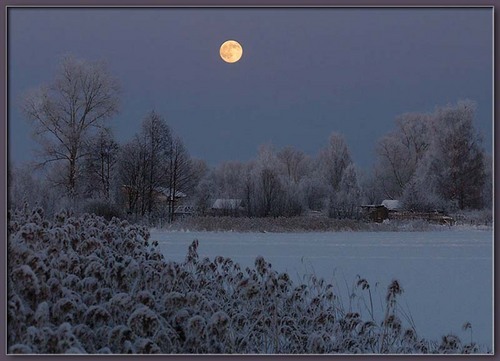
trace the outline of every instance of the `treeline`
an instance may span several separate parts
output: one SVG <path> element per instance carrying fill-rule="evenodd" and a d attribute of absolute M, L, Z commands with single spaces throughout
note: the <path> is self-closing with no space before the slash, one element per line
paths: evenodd
<path fill-rule="evenodd" d="M 143 118 L 141 128 L 132 139 L 122 144 L 117 142 L 107 121 L 118 113 L 120 88 L 117 80 L 112 77 L 104 64 L 84 61 L 69 57 L 64 59 L 53 83 L 28 92 L 22 102 L 23 113 L 32 125 L 33 135 L 39 146 L 37 163 L 16 167 L 9 166 L 9 186 L 10 204 L 12 208 L 28 205 L 41 205 L 50 216 L 62 208 L 70 208 L 77 212 L 89 212 L 107 216 L 127 216 L 136 220 L 150 220 L 161 217 L 172 219 L 174 202 L 164 202 L 160 207 L 160 200 L 175 199 L 175 195 L 184 192 L 189 193 L 197 183 L 197 162 L 190 157 L 182 141 L 171 129 L 160 115 L 152 111 Z"/>
<path fill-rule="evenodd" d="M 359 170 L 353 162 L 349 148 L 343 136 L 337 133 L 331 135 L 326 146 L 316 156 L 311 157 L 296 149 L 289 147 L 277 150 L 271 146 L 262 146 L 256 158 L 249 162 L 227 162 L 220 165 L 203 177 L 197 189 L 199 195 L 214 195 L 218 198 L 240 198 L 244 200 L 247 216 L 296 216 L 308 211 L 317 211 L 334 218 L 358 218 L 361 204 L 379 204 L 385 199 L 400 199 L 404 210 L 421 212 L 438 211 L 454 212 L 460 210 L 489 208 L 492 204 L 492 186 L 491 159 L 483 150 L 481 137 L 473 126 L 475 104 L 469 101 L 464 101 L 452 106 L 441 107 L 431 114 L 413 113 L 400 116 L 395 120 L 395 129 L 378 141 L 376 149 L 376 164 L 368 171 Z M 209 199 L 199 198 L 199 210 L 209 206 Z"/>
<path fill-rule="evenodd" d="M 234 214 L 256 217 L 298 216 L 307 213 L 317 213 L 334 218 L 359 218 L 360 204 L 379 204 L 384 199 L 398 199 L 408 211 L 455 210 L 492 208 L 492 161 L 483 149 L 481 137 L 474 128 L 475 103 L 467 101 L 439 108 L 431 114 L 415 113 L 402 115 L 396 119 L 395 128 L 376 143 L 376 164 L 371 169 L 363 171 L 355 166 L 347 143 L 341 134 L 333 133 L 317 155 L 312 156 L 292 147 L 277 149 L 270 144 L 261 146 L 255 159 L 246 162 L 230 161 L 211 168 L 203 161 L 191 158 L 181 138 L 175 135 L 164 118 L 153 110 L 142 119 L 141 128 L 132 139 L 121 144 L 115 138 L 107 121 L 118 113 L 120 87 L 103 64 L 65 58 L 53 83 L 26 94 L 22 103 L 25 116 L 31 122 L 34 138 L 39 144 L 39 163 L 9 168 L 9 185 L 10 205 L 14 208 L 25 204 L 42 206 L 49 215 L 68 207 L 77 212 L 90 212 L 106 216 L 127 216 L 135 221 L 173 220 L 175 208 L 181 202 L 202 215 L 209 214 L 215 199 L 233 200 Z"/>

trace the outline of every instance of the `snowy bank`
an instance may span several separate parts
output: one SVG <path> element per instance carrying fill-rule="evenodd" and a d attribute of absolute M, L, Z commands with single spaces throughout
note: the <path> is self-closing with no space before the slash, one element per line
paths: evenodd
<path fill-rule="evenodd" d="M 279 233 L 294 232 L 334 232 L 338 231 L 343 232 L 348 231 L 375 232 L 432 231 L 447 230 L 452 229 L 456 226 L 440 225 L 432 223 L 425 220 L 387 220 L 383 223 L 378 223 L 352 219 L 338 219 L 323 217 L 308 217 L 304 216 L 292 217 L 266 217 L 260 218 L 256 217 L 202 216 L 184 217 L 165 227 L 156 227 L 162 229 L 178 231 L 212 231 L 223 232 L 227 231 L 240 232 L 275 232 Z M 491 225 L 471 223 L 464 223 L 460 223 L 461 229 L 474 228 L 481 227 L 481 229 L 491 229 Z"/>

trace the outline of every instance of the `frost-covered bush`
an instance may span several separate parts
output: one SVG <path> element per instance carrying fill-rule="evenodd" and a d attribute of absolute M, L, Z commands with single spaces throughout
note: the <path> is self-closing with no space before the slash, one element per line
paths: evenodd
<path fill-rule="evenodd" d="M 301 284 L 294 284 L 287 273 L 276 272 L 261 256 L 255 260 L 255 266 L 243 269 L 229 258 L 219 256 L 214 259 L 200 258 L 197 252 L 198 242 L 193 242 L 183 263 L 167 262 L 157 250 L 158 242 L 150 241 L 148 229 L 114 218 L 110 222 L 94 215 L 73 216 L 67 212 L 60 212 L 51 223 L 45 220 L 42 208 L 33 211 L 21 210 L 9 212 L 8 273 L 8 301 L 7 305 L 9 353 L 90 353 L 94 354 L 181 353 L 274 353 L 297 354 L 322 353 L 472 353 L 480 351 L 473 342 L 464 342 L 453 335 L 446 335 L 439 343 L 423 340 L 399 312 L 399 297 L 403 291 L 398 282 L 394 280 L 387 289 L 384 318 L 376 321 L 372 308 L 355 306 L 372 304 L 370 284 L 360 278 L 354 287 L 349 308 L 343 306 L 332 285 L 311 275 Z"/>

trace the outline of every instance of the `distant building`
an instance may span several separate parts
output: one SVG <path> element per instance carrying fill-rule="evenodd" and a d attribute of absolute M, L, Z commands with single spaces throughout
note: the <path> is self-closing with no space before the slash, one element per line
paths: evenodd
<path fill-rule="evenodd" d="M 382 201 L 381 205 L 386 207 L 388 211 L 398 211 L 402 209 L 402 206 L 400 201 L 398 200 L 393 200 L 387 199 Z"/>
<path fill-rule="evenodd" d="M 362 213 L 364 217 L 365 218 L 374 222 L 382 223 L 385 219 L 388 219 L 388 209 L 383 205 L 361 205 Z"/>
<path fill-rule="evenodd" d="M 442 212 L 410 212 L 404 210 L 400 201 L 398 200 L 385 200 L 379 205 L 362 205 L 361 207 L 365 218 L 375 222 L 381 223 L 386 219 L 402 220 L 406 221 L 411 220 L 425 220 L 429 222 L 447 225 L 451 225 L 454 223 L 454 219 L 446 215 Z"/>
<path fill-rule="evenodd" d="M 171 194 L 170 189 L 165 187 L 155 187 L 153 191 L 153 196 L 157 207 L 167 210 L 169 204 L 173 203 L 175 208 L 176 207 L 182 206 L 187 195 L 180 191 L 175 191 L 175 194 Z M 134 187 L 129 185 L 122 185 L 122 191 L 125 196 L 126 206 L 130 211 L 142 202 L 142 196 L 141 192 Z M 184 209 L 181 213 L 188 213 Z"/>
<path fill-rule="evenodd" d="M 213 215 L 222 216 L 238 216 L 244 213 L 243 199 L 216 199 L 211 207 L 211 211 Z"/>
<path fill-rule="evenodd" d="M 402 208 L 400 200 L 391 200 L 387 199 L 382 201 L 382 203 L 377 205 L 363 205 L 361 206 L 364 217 L 372 221 L 380 223 L 387 219 L 391 218 L 391 213 L 398 212 Z"/>
<path fill-rule="evenodd" d="M 175 207 L 174 212 L 175 216 L 186 216 L 195 214 L 197 212 L 197 208 L 195 206 L 189 205 L 182 205 Z"/>

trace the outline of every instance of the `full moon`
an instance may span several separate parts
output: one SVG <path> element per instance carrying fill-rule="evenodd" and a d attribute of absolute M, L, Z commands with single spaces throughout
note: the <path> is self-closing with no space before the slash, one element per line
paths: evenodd
<path fill-rule="evenodd" d="M 228 63 L 234 63 L 238 61 L 239 61 L 242 56 L 243 52 L 242 46 L 236 41 L 232 40 L 228 40 L 221 45 L 220 50 L 220 55 L 223 60 Z"/>

